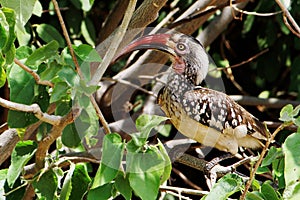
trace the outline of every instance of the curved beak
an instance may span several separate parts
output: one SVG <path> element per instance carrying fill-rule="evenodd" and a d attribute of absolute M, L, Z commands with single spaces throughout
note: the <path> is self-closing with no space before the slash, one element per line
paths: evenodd
<path fill-rule="evenodd" d="M 173 46 L 172 43 L 175 43 L 170 40 L 171 34 L 156 34 L 154 35 L 150 35 L 144 36 L 135 40 L 128 45 L 118 53 L 114 60 L 115 61 L 124 55 L 128 53 L 136 50 L 149 49 L 153 49 L 162 51 L 167 53 L 175 57 L 176 57 L 176 54 L 173 48 L 171 47 Z"/>

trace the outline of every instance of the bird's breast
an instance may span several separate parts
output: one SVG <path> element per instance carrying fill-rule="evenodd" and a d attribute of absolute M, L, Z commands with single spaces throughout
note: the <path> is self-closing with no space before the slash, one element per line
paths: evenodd
<path fill-rule="evenodd" d="M 166 88 L 158 95 L 158 103 L 161 107 L 161 108 L 172 123 L 179 132 L 188 137 L 195 140 L 200 143 L 204 145 L 214 147 L 220 150 L 234 154 L 236 154 L 238 149 L 238 143 L 233 135 L 227 135 L 223 134 L 218 130 L 207 125 L 199 122 L 201 121 L 196 120 L 189 115 L 186 110 L 181 101 L 169 90 Z"/>

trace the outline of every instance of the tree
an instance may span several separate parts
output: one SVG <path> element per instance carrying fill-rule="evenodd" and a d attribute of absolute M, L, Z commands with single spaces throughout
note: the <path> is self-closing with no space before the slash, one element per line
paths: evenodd
<path fill-rule="evenodd" d="M 35 197 L 43 199 L 106 199 L 119 196 L 130 200 L 134 195 L 143 199 L 153 199 L 165 195 L 185 195 L 193 198 L 197 195 L 206 195 L 202 199 L 237 197 L 244 199 L 296 199 L 299 195 L 299 166 L 297 162 L 299 141 L 299 66 L 300 33 L 297 20 L 300 16 L 299 1 L 208 1 L 176 1 L 172 2 L 149 0 L 138 2 L 131 0 L 107 2 L 97 1 L 40 1 L 0 0 L 1 7 L 0 12 L 0 85 L 1 89 L 0 170 L 1 199 L 31 199 Z M 206 161 L 194 157 L 198 144 L 186 144 L 174 139 L 176 132 L 166 118 L 158 115 L 155 100 L 165 69 L 169 57 L 157 52 L 140 52 L 131 57 L 112 64 L 115 53 L 134 38 L 145 33 L 163 31 L 172 30 L 192 35 L 202 42 L 215 62 L 206 81 L 208 86 L 218 90 L 226 90 L 226 94 L 240 94 L 231 96 L 264 122 L 272 133 L 263 151 L 253 152 L 245 151 L 246 158 L 241 161 L 229 160 L 229 167 L 214 168 L 220 178 L 208 194 L 205 181 L 200 181 Z M 246 174 L 226 173 L 239 165 L 238 172 Z M 205 160 L 220 153 L 213 149 Z M 252 159 L 251 154 L 259 156 Z M 275 139 L 278 145 L 272 145 Z"/>

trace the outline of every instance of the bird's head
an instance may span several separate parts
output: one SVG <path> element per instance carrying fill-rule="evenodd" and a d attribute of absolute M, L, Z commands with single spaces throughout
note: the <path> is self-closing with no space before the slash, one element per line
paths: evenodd
<path fill-rule="evenodd" d="M 135 40 L 128 45 L 118 54 L 117 58 L 123 55 L 132 51 L 146 49 L 153 49 L 162 51 L 168 53 L 171 57 L 173 63 L 172 67 L 175 72 L 182 75 L 194 85 L 199 85 L 205 78 L 208 72 L 209 62 L 208 56 L 200 42 L 190 36 L 184 34 L 178 33 L 174 33 L 170 34 L 157 34 L 144 36 Z"/>

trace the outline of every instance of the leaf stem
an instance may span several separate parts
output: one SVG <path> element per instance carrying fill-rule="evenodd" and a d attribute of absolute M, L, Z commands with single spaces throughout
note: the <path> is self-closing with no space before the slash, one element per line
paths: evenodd
<path fill-rule="evenodd" d="M 71 41 L 66 27 L 62 16 L 60 10 L 59 6 L 56 0 L 52 0 L 52 2 L 53 4 L 57 15 L 63 32 L 63 34 L 67 43 L 67 45 L 69 49 L 72 59 L 75 65 L 76 70 L 78 74 L 81 79 L 85 79 L 84 78 L 83 74 L 79 66 L 79 64 L 73 49 Z"/>
<path fill-rule="evenodd" d="M 249 179 L 246 184 L 245 188 L 240 198 L 240 200 L 244 200 L 248 191 L 249 190 L 255 176 L 255 174 L 263 159 L 268 150 L 271 143 L 274 139 L 278 133 L 279 132 L 284 129 L 284 128 L 289 126 L 293 124 L 293 122 L 286 122 L 288 123 L 284 123 L 279 126 L 268 139 L 262 151 L 260 156 L 253 169 L 251 170 Z"/>

